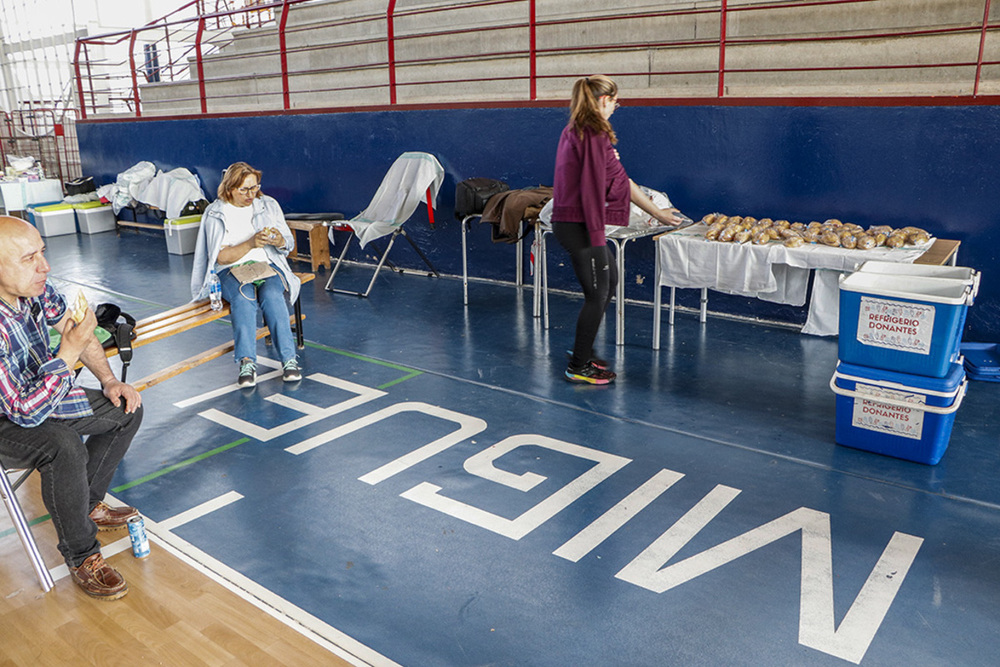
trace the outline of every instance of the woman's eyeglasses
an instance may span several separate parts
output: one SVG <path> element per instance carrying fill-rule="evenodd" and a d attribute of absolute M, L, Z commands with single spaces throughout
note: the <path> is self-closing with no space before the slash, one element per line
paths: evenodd
<path fill-rule="evenodd" d="M 238 192 L 244 195 L 256 194 L 260 189 L 260 185 L 258 184 L 256 185 L 247 187 L 243 187 L 237 188 Z"/>

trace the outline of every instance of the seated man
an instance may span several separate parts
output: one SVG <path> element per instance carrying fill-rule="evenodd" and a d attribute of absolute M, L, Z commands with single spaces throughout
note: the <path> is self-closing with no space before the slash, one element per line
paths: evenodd
<path fill-rule="evenodd" d="M 80 323 L 68 314 L 66 300 L 46 281 L 50 268 L 44 256 L 45 245 L 36 228 L 19 219 L 0 215 L 0 457 L 7 468 L 37 468 L 41 475 L 42 499 L 51 516 L 59 541 L 58 546 L 76 583 L 90 596 L 107 600 L 121 599 L 128 591 L 123 577 L 102 559 L 96 531 L 123 527 L 138 512 L 132 507 L 113 508 L 102 502 L 113 476 L 140 425 L 142 414 L 140 395 L 133 387 L 117 380 L 94 333 L 97 318 L 88 307 Z M 103 392 L 74 386 L 73 368 L 80 359 L 103 386 Z M 50 353 L 48 329 L 50 323 L 62 336 L 57 354 Z"/>

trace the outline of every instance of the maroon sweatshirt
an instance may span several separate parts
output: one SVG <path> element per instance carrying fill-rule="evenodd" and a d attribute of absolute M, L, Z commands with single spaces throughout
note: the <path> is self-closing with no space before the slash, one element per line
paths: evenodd
<path fill-rule="evenodd" d="M 582 140 L 573 127 L 567 126 L 561 134 L 556 156 L 553 192 L 553 221 L 586 223 L 592 247 L 606 244 L 604 229 L 606 225 L 624 226 L 629 223 L 630 185 L 629 178 L 616 155 L 609 138 L 605 133 L 598 134 L 585 127 Z"/>

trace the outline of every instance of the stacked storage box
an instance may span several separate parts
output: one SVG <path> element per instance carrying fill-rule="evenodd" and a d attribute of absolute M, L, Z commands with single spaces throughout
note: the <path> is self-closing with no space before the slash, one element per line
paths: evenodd
<path fill-rule="evenodd" d="M 961 337 L 968 308 L 978 289 L 979 273 L 967 268 L 867 262 L 856 272 L 840 280 L 839 364 L 830 384 L 836 398 L 836 443 L 927 464 L 937 464 L 948 446 L 955 415 L 968 385 L 960 353 Z"/>
<path fill-rule="evenodd" d="M 75 212 L 77 224 L 81 233 L 88 234 L 93 234 L 108 231 L 114 231 L 116 227 L 116 220 L 111 205 L 96 201 L 73 204 Z"/>
<path fill-rule="evenodd" d="M 200 229 L 201 215 L 193 215 L 165 220 L 164 227 L 168 253 L 181 255 L 195 253 L 197 238 Z"/>
<path fill-rule="evenodd" d="M 961 348 L 966 372 L 969 379 L 996 382 L 1000 382 L 1000 352 L 996 343 L 979 343 L 969 342 L 962 344 Z"/>
<path fill-rule="evenodd" d="M 70 204 L 60 203 L 53 204 L 34 206 L 27 209 L 29 220 L 38 230 L 41 236 L 48 237 L 77 233 L 74 211 Z"/>

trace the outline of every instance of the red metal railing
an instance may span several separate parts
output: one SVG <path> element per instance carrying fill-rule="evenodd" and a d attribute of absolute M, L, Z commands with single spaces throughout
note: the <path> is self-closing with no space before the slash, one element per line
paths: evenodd
<path fill-rule="evenodd" d="M 774 74 L 922 70 L 969 69 L 964 96 L 979 97 L 985 68 L 1000 62 L 987 59 L 989 37 L 1000 32 L 1000 23 L 990 23 L 990 0 L 985 0 L 982 18 L 950 25 L 903 29 L 870 27 L 831 34 L 737 34 L 729 23 L 735 15 L 780 17 L 786 11 L 801 19 L 806 13 L 877 4 L 877 0 L 745 0 L 739 4 L 723 0 L 716 6 L 692 6 L 631 14 L 612 12 L 573 17 L 537 19 L 537 0 L 485 0 L 406 10 L 389 0 L 381 13 L 290 25 L 289 16 L 310 0 L 277 0 L 233 8 L 216 1 L 216 11 L 207 12 L 205 0 L 194 0 L 162 19 L 129 31 L 83 38 L 77 41 L 75 69 L 81 117 L 109 111 L 143 115 L 144 97 L 170 89 L 162 84 L 197 82 L 197 93 L 184 92 L 159 100 L 160 112 L 189 113 L 193 105 L 206 114 L 210 107 L 224 111 L 235 103 L 266 110 L 338 106 L 314 101 L 325 94 L 385 94 L 351 106 L 399 105 L 406 91 L 454 85 L 468 102 L 469 90 L 505 81 L 505 100 L 538 101 L 540 84 L 591 74 L 559 64 L 566 56 L 619 54 L 645 52 L 717 49 L 717 66 L 647 69 L 604 73 L 618 77 L 642 77 L 679 81 L 700 77 L 715 78 L 710 90 L 681 88 L 684 97 L 727 97 L 731 77 Z M 843 64 L 733 65 L 726 55 L 753 47 L 860 43 L 873 40 L 897 41 L 898 61 Z M 905 59 L 905 39 L 977 36 L 978 53 L 958 53 L 945 62 L 917 62 Z M 717 34 L 668 39 L 626 39 L 589 37 L 608 26 L 637 33 L 650 26 L 667 25 L 669 21 L 697 21 L 701 25 L 718 25 Z M 480 64 L 485 72 L 492 62 L 525 61 L 524 71 L 492 76 L 448 76 L 447 65 Z M 476 13 L 478 22 L 450 29 L 439 19 L 432 28 L 416 29 L 422 20 L 454 12 Z M 314 31 L 338 29 L 370 34 L 347 40 L 312 43 L 303 37 Z M 257 35 L 273 44 L 235 55 L 228 48 L 236 39 Z M 225 91 L 250 76 L 263 83 L 280 78 L 280 91 L 262 85 L 252 93 Z M 348 57 L 320 57 L 366 48 L 374 52 L 383 47 L 385 56 L 347 62 Z M 293 91 L 292 80 L 301 81 L 308 75 L 325 75 L 330 84 L 313 82 L 306 90 Z M 216 68 L 237 62 L 249 68 L 245 73 L 211 75 L 209 65 Z M 508 33 L 497 48 L 476 49 L 493 34 Z M 400 58 L 400 53 L 419 42 L 427 55 Z M 324 64 L 291 69 L 291 58 L 303 63 L 313 55 Z M 338 81 L 338 77 L 360 72 L 367 74 L 362 82 Z M 526 46 L 510 45 L 509 34 L 523 34 Z M 669 85 L 650 88 L 649 97 L 662 97 Z M 565 36 L 567 27 L 579 28 L 572 39 Z M 428 69 L 438 74 L 419 76 L 413 73 Z M 584 30 L 589 34 L 583 44 L 578 37 Z M 274 65 L 253 70 L 267 60 Z M 412 27 L 400 32 L 401 21 Z M 505 11 L 505 19 L 493 14 Z"/>
<path fill-rule="evenodd" d="M 0 111 L 0 164 L 7 165 L 9 157 L 33 157 L 43 166 L 45 177 L 58 179 L 63 182 L 79 177 L 81 173 L 80 158 L 76 135 L 75 110 L 56 110 L 44 108 L 7 112 Z"/>

